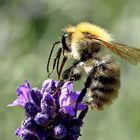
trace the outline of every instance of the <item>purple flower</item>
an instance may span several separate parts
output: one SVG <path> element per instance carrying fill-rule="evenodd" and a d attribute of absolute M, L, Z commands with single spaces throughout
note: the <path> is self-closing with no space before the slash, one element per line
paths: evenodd
<path fill-rule="evenodd" d="M 77 140 L 80 135 L 80 127 L 82 126 L 83 122 L 81 118 L 77 118 L 73 115 L 75 115 L 75 108 L 78 97 L 80 93 L 80 92 L 73 91 L 73 82 L 67 81 L 69 82 L 65 82 L 59 91 L 55 91 L 58 84 L 59 83 L 51 79 L 50 79 L 43 82 L 41 90 L 37 88 L 33 88 L 31 89 L 29 84 L 26 80 L 24 85 L 22 85 L 18 87 L 16 91 L 17 95 L 17 99 L 12 103 L 8 106 L 14 106 L 18 105 L 22 106 L 24 110 L 26 115 L 26 119 L 22 122 L 21 127 L 17 129 L 16 134 L 18 136 L 24 140 L 41 140 L 52 139 L 54 140 L 69 139 Z M 86 107 L 83 103 L 79 103 L 78 105 L 78 109 L 79 111 L 83 111 Z"/>
<path fill-rule="evenodd" d="M 35 104 L 31 102 L 27 102 L 24 107 L 25 113 L 27 117 L 34 117 L 37 113 L 39 111 Z"/>
<path fill-rule="evenodd" d="M 53 93 L 54 92 L 56 87 L 57 87 L 58 82 L 51 79 L 47 79 L 49 80 L 46 80 L 43 82 L 41 91 L 42 93 L 47 92 Z"/>
<path fill-rule="evenodd" d="M 17 129 L 15 133 L 17 136 L 22 137 L 22 131 L 23 131 L 22 127 L 21 127 Z"/>
<path fill-rule="evenodd" d="M 43 97 L 41 101 L 41 108 L 43 113 L 47 113 L 49 118 L 54 118 L 56 113 L 55 114 L 56 110 L 56 106 L 54 97 L 48 92 L 44 92 Z"/>
<path fill-rule="evenodd" d="M 60 124 L 56 126 L 55 126 L 53 130 L 53 138 L 60 139 L 61 139 L 65 138 L 67 134 L 67 130 L 66 127 Z"/>
<path fill-rule="evenodd" d="M 33 101 L 36 106 L 40 107 L 41 100 L 43 96 L 41 93 L 41 91 L 37 88 L 33 88 L 31 91 L 31 97 Z"/>
<path fill-rule="evenodd" d="M 17 88 L 16 92 L 17 96 L 17 99 L 15 101 L 8 105 L 9 106 L 17 106 L 18 105 L 24 107 L 27 102 L 30 102 L 30 85 L 29 84 L 25 79 L 24 83 L 25 81 L 25 85 L 21 85 Z"/>
<path fill-rule="evenodd" d="M 22 140 L 39 140 L 39 138 L 36 133 L 35 133 L 32 131 L 26 130 L 28 129 L 23 129 L 21 133 Z"/>
<path fill-rule="evenodd" d="M 75 114 L 75 110 L 76 102 L 80 93 L 81 92 L 75 92 L 71 91 L 73 90 L 73 82 L 69 81 L 70 82 L 64 82 L 66 83 L 62 86 L 61 93 L 59 100 L 59 102 L 61 110 L 62 110 L 66 113 L 70 114 L 72 116 L 76 115 Z M 80 103 L 78 105 L 78 110 L 82 110 L 85 109 L 86 106 L 84 104 Z"/>
<path fill-rule="evenodd" d="M 29 117 L 27 117 L 22 123 L 23 127 L 29 130 L 36 130 L 37 126 L 36 122 L 34 121 L 35 120 Z"/>
<path fill-rule="evenodd" d="M 48 123 L 49 119 L 47 114 L 42 113 L 38 113 L 35 117 L 35 119 L 34 119 L 36 123 L 40 126 L 46 126 Z"/>
<path fill-rule="evenodd" d="M 80 134 L 80 127 L 76 126 L 72 126 L 69 130 L 68 135 L 68 140 L 77 140 Z"/>

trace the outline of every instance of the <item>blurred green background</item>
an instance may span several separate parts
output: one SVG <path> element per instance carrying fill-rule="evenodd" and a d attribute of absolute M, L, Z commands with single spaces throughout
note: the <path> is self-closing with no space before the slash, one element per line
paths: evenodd
<path fill-rule="evenodd" d="M 5 106 L 16 98 L 15 90 L 18 85 L 22 84 L 24 79 L 26 79 L 30 82 L 32 87 L 36 86 L 41 87 L 42 82 L 47 78 L 46 65 L 49 52 L 53 43 L 61 38 L 63 28 L 70 24 L 76 24 L 82 21 L 86 21 L 100 25 L 106 28 L 113 33 L 114 38 L 119 42 L 125 43 L 140 48 L 140 0 L 64 0 L 27 0 L 29 1 L 21 0 L 0 0 L 0 140 L 15 140 L 19 139 L 14 134 L 14 132 L 24 118 L 24 113 L 20 107 L 10 108 Z M 133 66 L 118 58 L 121 66 L 121 88 L 119 97 L 112 106 L 107 108 L 103 111 L 90 111 L 85 119 L 85 124 L 82 130 L 82 136 L 78 139 L 83 140 L 140 140 L 140 65 L 136 66 Z M 80 89 L 82 87 L 83 81 L 76 83 L 76 89 Z"/>

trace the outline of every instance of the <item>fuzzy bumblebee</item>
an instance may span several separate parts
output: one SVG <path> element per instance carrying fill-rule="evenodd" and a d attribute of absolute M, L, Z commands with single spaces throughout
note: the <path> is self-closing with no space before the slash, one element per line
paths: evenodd
<path fill-rule="evenodd" d="M 106 105 L 111 104 L 113 100 L 117 97 L 120 84 L 120 70 L 118 64 L 115 63 L 111 57 L 105 56 L 100 55 L 100 53 L 103 48 L 107 49 L 112 52 L 131 63 L 131 64 L 135 64 L 140 63 L 140 49 L 128 46 L 120 43 L 114 42 L 110 34 L 104 29 L 98 26 L 86 22 L 82 22 L 75 26 L 69 26 L 64 29 L 64 33 L 62 37 L 61 41 L 55 42 L 52 48 L 48 61 L 47 70 L 50 75 L 54 70 L 56 65 L 58 77 L 61 81 L 73 80 L 74 81 L 79 80 L 82 76 L 86 77 L 85 83 L 77 102 L 84 100 L 92 108 L 102 109 Z M 50 72 L 49 67 L 51 57 L 55 44 L 61 44 L 58 50 L 54 59 L 53 66 Z M 66 69 L 62 72 L 65 62 L 72 57 L 75 61 Z M 63 51 L 63 59 L 59 67 L 59 61 Z"/>

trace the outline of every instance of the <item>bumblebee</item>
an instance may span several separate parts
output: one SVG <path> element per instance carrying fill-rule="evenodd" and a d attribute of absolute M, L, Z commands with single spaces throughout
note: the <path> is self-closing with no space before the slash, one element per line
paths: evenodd
<path fill-rule="evenodd" d="M 101 56 L 99 55 L 102 49 L 105 48 L 124 59 L 132 64 L 136 64 L 140 62 L 140 49 L 128 46 L 124 44 L 118 43 L 113 40 L 110 33 L 109 33 L 104 29 L 100 27 L 86 22 L 82 22 L 75 26 L 69 26 L 64 29 L 64 33 L 62 37 L 61 41 L 55 42 L 53 46 L 48 60 L 47 69 L 49 76 L 54 70 L 56 65 L 58 77 L 61 81 L 71 80 L 75 81 L 80 79 L 81 77 L 85 76 L 86 78 L 84 86 L 81 92 L 77 102 L 84 101 L 90 108 L 103 109 L 104 106 L 111 104 L 116 97 L 117 97 L 120 86 L 120 70 L 119 66 L 109 54 Z M 50 72 L 49 69 L 50 61 L 52 53 L 56 44 L 61 44 L 58 50 L 54 59 L 52 70 Z M 74 60 L 73 64 L 62 72 L 65 62 L 72 57 Z M 59 67 L 59 61 L 63 51 L 63 59 Z"/>

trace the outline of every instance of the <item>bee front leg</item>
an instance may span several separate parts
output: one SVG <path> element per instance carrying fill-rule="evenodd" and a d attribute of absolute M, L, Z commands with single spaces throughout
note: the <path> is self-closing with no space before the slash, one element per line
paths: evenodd
<path fill-rule="evenodd" d="M 77 61 L 73 63 L 70 67 L 63 71 L 65 72 L 62 72 L 62 75 L 57 87 L 54 94 L 58 91 L 60 90 L 63 85 L 65 81 L 74 81 L 78 80 L 82 77 L 82 73 L 80 69 L 81 67 L 81 62 L 79 61 Z"/>

